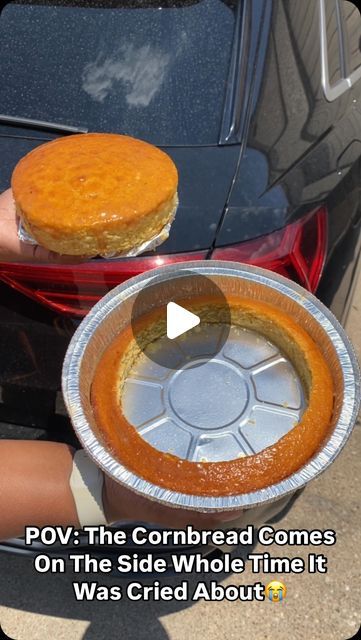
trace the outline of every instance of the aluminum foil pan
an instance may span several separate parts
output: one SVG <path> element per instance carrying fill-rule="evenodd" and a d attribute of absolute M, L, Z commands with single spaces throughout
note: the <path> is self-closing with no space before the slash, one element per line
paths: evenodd
<path fill-rule="evenodd" d="M 154 236 L 149 240 L 133 248 L 127 252 L 100 254 L 100 257 L 108 259 L 114 259 L 134 257 L 146 252 L 155 250 L 158 246 L 167 240 L 169 236 L 171 226 L 173 223 L 176 213 L 178 205 L 178 199 L 172 215 L 168 222 L 157 235 Z M 18 220 L 18 238 L 23 242 L 35 246 L 39 245 L 33 237 L 25 228 L 20 218 Z M 97 259 L 95 257 L 90 259 Z"/>
<path fill-rule="evenodd" d="M 310 293 L 286 278 L 265 270 L 237 263 L 213 261 L 197 261 L 162 267 L 133 278 L 113 290 L 95 305 L 73 336 L 64 361 L 62 383 L 65 402 L 77 436 L 88 453 L 103 470 L 121 484 L 151 499 L 170 506 L 206 512 L 238 511 L 257 507 L 261 514 L 272 501 L 281 501 L 324 471 L 340 452 L 351 432 L 357 417 L 360 401 L 360 377 L 358 365 L 351 345 L 343 329 L 330 311 Z M 336 397 L 330 436 L 321 449 L 306 465 L 283 481 L 258 491 L 239 495 L 220 497 L 190 495 L 161 488 L 128 471 L 109 451 L 95 422 L 90 401 L 90 390 L 95 369 L 103 351 L 122 328 L 129 324 L 135 298 L 145 287 L 156 284 L 160 295 L 156 305 L 168 304 L 170 285 L 190 272 L 211 279 L 223 293 L 264 300 L 281 307 L 296 318 L 321 348 L 333 375 Z M 126 417 L 152 446 L 192 460 L 226 460 L 260 451 L 275 442 L 292 428 L 300 418 L 305 407 L 302 385 L 292 365 L 277 348 L 262 337 L 247 330 L 231 328 L 224 347 L 202 367 L 194 367 L 191 374 L 198 378 L 189 382 L 181 375 L 190 362 L 181 362 L 168 380 L 150 364 L 146 350 L 128 376 L 123 392 L 122 405 Z M 218 386 L 220 380 L 225 380 L 221 401 L 210 404 L 212 413 L 206 414 L 207 406 L 200 408 L 191 393 L 201 385 L 211 386 L 212 376 Z M 236 402 L 242 402 L 247 395 L 247 413 L 242 413 L 241 430 Z M 216 327 L 210 325 L 209 342 L 217 343 Z M 195 334 L 192 358 L 201 358 Z M 235 347 L 241 346 L 242 363 L 233 354 Z M 209 428 L 211 416 L 218 426 L 214 435 Z M 255 417 L 261 429 L 254 430 Z M 177 435 L 173 425 L 181 427 Z M 167 428 L 167 421 L 172 423 L 173 428 Z M 207 377 L 202 382 L 202 370 Z M 161 413 L 162 421 L 156 420 Z"/>

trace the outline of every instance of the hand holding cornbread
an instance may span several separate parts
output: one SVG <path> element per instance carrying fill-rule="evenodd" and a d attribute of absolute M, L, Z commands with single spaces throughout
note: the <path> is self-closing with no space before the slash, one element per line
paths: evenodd
<path fill-rule="evenodd" d="M 18 222 L 12 190 L 8 189 L 0 195 L 0 261 L 9 262 L 23 262 L 52 263 L 77 263 L 84 259 L 80 256 L 65 256 L 49 250 L 38 245 L 31 245 L 23 242 L 19 239 L 18 232 Z"/>
<path fill-rule="evenodd" d="M 57 139 L 40 146 L 21 159 L 15 168 L 11 182 L 17 213 L 25 229 L 40 245 L 60 254 L 93 257 L 99 255 L 127 254 L 137 249 L 141 252 L 143 244 L 158 238 L 162 242 L 168 235 L 165 228 L 172 219 L 178 203 L 177 194 L 178 175 L 175 165 L 165 153 L 148 143 L 124 135 L 92 133 Z"/>
<path fill-rule="evenodd" d="M 20 160 L 13 172 L 11 183 L 12 188 L 0 195 L 0 260 L 66 263 L 74 263 L 99 255 L 137 255 L 148 242 L 152 247 L 165 240 L 178 203 L 177 193 L 178 177 L 175 165 L 166 154 L 148 143 L 126 136 L 114 134 L 84 134 L 54 140 L 38 147 Z M 23 243 L 17 234 L 19 217 L 24 228 L 38 244 Z"/>

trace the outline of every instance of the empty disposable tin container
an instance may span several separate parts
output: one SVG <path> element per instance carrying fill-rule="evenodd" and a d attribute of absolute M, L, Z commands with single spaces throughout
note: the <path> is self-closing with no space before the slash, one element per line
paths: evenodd
<path fill-rule="evenodd" d="M 350 434 L 358 414 L 360 395 L 359 370 L 351 345 L 338 321 L 314 296 L 289 280 L 265 270 L 231 262 L 197 261 L 160 268 L 136 277 L 117 287 L 96 304 L 75 333 L 68 349 L 63 368 L 63 392 L 68 411 L 78 438 L 91 457 L 106 473 L 125 486 L 151 499 L 172 506 L 202 511 L 222 511 L 264 506 L 300 488 L 326 468 L 337 456 Z M 227 297 L 260 300 L 281 308 L 294 318 L 320 348 L 332 374 L 335 399 L 330 429 L 319 449 L 306 464 L 284 480 L 256 491 L 234 495 L 216 496 L 190 494 L 159 486 L 130 471 L 113 454 L 96 422 L 91 402 L 91 388 L 96 368 L 104 351 L 117 335 L 130 324 L 141 292 L 151 291 L 147 304 L 159 309 L 173 300 L 175 290 L 181 289 L 188 273 L 204 277 L 204 282 L 210 281 Z M 172 341 L 161 337 L 146 347 L 129 371 L 120 398 L 123 413 L 145 441 L 160 451 L 195 462 L 222 462 L 256 454 L 276 443 L 298 423 L 305 409 L 306 399 L 300 378 L 292 362 L 270 339 L 248 328 L 210 323 L 203 331 L 192 330 L 187 338 Z M 198 279 L 194 295 L 202 296 L 202 279 Z M 185 287 L 184 295 L 192 296 L 192 289 Z"/>

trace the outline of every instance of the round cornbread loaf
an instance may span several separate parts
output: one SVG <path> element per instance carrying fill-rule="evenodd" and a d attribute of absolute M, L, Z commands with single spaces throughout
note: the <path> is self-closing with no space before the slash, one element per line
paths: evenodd
<path fill-rule="evenodd" d="M 39 244 L 59 254 L 93 256 L 127 252 L 158 235 L 173 216 L 177 203 L 177 192 L 178 176 L 176 167 L 168 155 L 151 144 L 124 135 L 92 133 L 76 135 L 54 140 L 38 147 L 20 160 L 13 172 L 11 184 L 18 214 L 25 228 Z"/>

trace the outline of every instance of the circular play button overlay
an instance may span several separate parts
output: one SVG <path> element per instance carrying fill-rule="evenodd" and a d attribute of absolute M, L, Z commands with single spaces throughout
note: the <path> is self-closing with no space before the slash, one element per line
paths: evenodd
<path fill-rule="evenodd" d="M 154 366 L 174 370 L 200 366 L 212 359 L 223 349 L 229 334 L 231 323 L 231 314 L 225 295 L 212 279 L 191 271 L 181 270 L 178 275 L 173 273 L 171 279 L 151 282 L 139 293 L 133 305 L 131 322 L 133 335 L 143 355 L 135 364 L 135 368 L 139 368 L 139 375 L 152 376 L 159 376 L 162 372 L 155 370 Z"/>

